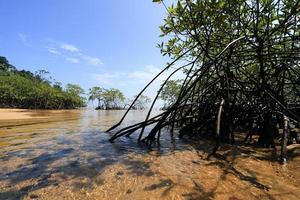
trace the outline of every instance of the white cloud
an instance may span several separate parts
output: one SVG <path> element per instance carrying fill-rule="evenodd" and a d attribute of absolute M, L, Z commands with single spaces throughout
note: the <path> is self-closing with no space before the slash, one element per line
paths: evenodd
<path fill-rule="evenodd" d="M 79 59 L 70 57 L 67 57 L 66 60 L 67 62 L 74 63 L 75 64 L 80 62 Z"/>
<path fill-rule="evenodd" d="M 123 82 L 130 83 L 128 82 L 135 83 L 145 84 L 154 78 L 161 70 L 161 69 L 151 65 L 148 66 L 144 67 L 143 69 L 130 72 L 118 72 L 99 74 L 92 74 L 92 78 L 98 81 L 98 82 L 110 85 L 117 84 L 122 84 Z M 161 80 L 166 77 L 163 75 L 163 76 L 158 78 L 158 80 Z"/>
<path fill-rule="evenodd" d="M 61 52 L 60 53 L 57 49 L 53 48 L 47 48 L 47 51 L 52 54 L 58 55 L 62 55 Z"/>
<path fill-rule="evenodd" d="M 61 56 L 62 57 L 68 62 L 73 63 L 82 63 L 91 66 L 99 66 L 103 64 L 102 60 L 101 59 L 97 57 L 91 56 L 85 53 L 79 48 L 75 45 L 64 42 L 60 42 L 50 38 L 47 38 L 48 46 L 45 48 L 47 49 L 49 53 Z"/>
<path fill-rule="evenodd" d="M 129 77 L 136 81 L 143 82 L 147 82 L 153 79 L 161 70 L 161 69 L 151 65 L 148 65 L 142 70 L 135 71 L 128 73 L 128 77 Z"/>
<path fill-rule="evenodd" d="M 26 35 L 22 33 L 18 33 L 18 36 L 20 40 L 23 44 L 28 46 L 28 39 L 27 35 Z"/>
<path fill-rule="evenodd" d="M 61 49 L 71 52 L 79 52 L 80 50 L 75 46 L 70 44 L 62 43 L 60 46 Z"/>
<path fill-rule="evenodd" d="M 101 87 L 113 87 L 118 88 L 122 91 L 127 91 L 126 96 L 131 96 L 135 95 L 155 77 L 162 69 L 152 65 L 149 65 L 144 67 L 139 70 L 128 72 L 121 71 L 109 73 L 99 74 L 91 74 L 91 78 L 97 81 Z M 172 71 L 170 70 L 162 74 L 153 82 L 145 92 L 145 94 L 153 98 L 165 79 L 166 80 L 169 75 Z M 179 72 L 173 75 L 172 79 L 183 79 L 183 73 L 179 71 Z"/>
<path fill-rule="evenodd" d="M 103 64 L 103 62 L 101 61 L 102 60 L 96 57 L 94 57 L 83 55 L 82 55 L 85 60 L 86 60 L 89 65 L 98 66 Z"/>
<path fill-rule="evenodd" d="M 105 84 L 109 86 L 114 86 L 116 80 L 121 79 L 119 78 L 125 75 L 126 77 L 126 73 L 120 73 L 116 72 L 118 73 L 112 73 L 96 74 L 91 74 L 92 78 L 100 83 Z"/>
<path fill-rule="evenodd" d="M 28 41 L 27 40 L 27 36 L 25 34 L 19 33 L 18 32 L 18 37 L 24 42 Z"/>

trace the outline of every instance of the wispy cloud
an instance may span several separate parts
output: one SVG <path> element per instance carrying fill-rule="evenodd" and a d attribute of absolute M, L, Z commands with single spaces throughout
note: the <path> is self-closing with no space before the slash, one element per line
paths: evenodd
<path fill-rule="evenodd" d="M 130 82 L 137 83 L 145 83 L 151 80 L 156 74 L 160 72 L 160 68 L 150 65 L 149 65 L 139 70 L 138 70 L 130 72 L 120 72 L 122 71 L 110 73 L 96 74 L 92 74 L 92 78 L 101 83 L 112 85 L 118 83 L 122 83 L 123 81 L 127 83 Z M 158 78 L 161 79 L 165 76 Z"/>
<path fill-rule="evenodd" d="M 148 65 L 142 70 L 135 71 L 128 73 L 128 77 L 129 77 L 137 81 L 143 81 L 141 82 L 149 81 L 157 74 L 161 71 L 161 69 L 152 65 Z M 164 77 L 163 75 L 162 77 Z M 161 77 L 160 78 L 161 80 Z"/>
<path fill-rule="evenodd" d="M 83 59 L 86 60 L 89 65 L 98 66 L 103 64 L 103 62 L 101 61 L 102 60 L 96 57 L 94 57 L 83 55 Z"/>
<path fill-rule="evenodd" d="M 135 95 L 161 71 L 161 68 L 152 65 L 148 65 L 138 70 L 128 72 L 124 71 L 113 72 L 109 73 L 95 74 L 91 74 L 91 78 L 98 82 L 100 86 L 105 87 L 115 87 L 127 92 L 130 87 L 131 93 L 126 95 Z M 165 79 L 166 80 L 171 71 L 168 71 L 162 75 L 153 82 L 145 94 L 151 97 L 155 96 L 159 88 Z M 184 74 L 180 71 L 174 75 L 172 79 L 182 79 Z"/>
<path fill-rule="evenodd" d="M 19 39 L 24 45 L 28 45 L 28 39 L 27 35 L 24 34 L 19 32 L 18 34 L 17 34 Z"/>
<path fill-rule="evenodd" d="M 115 81 L 119 79 L 120 77 L 128 75 L 125 73 L 115 72 L 117 73 L 109 73 L 95 74 L 91 74 L 91 77 L 98 82 L 102 84 L 105 84 L 109 86 L 114 87 L 114 85 Z"/>
<path fill-rule="evenodd" d="M 77 58 L 67 57 L 66 60 L 67 62 L 74 63 L 79 63 L 80 62 Z"/>
<path fill-rule="evenodd" d="M 80 50 L 74 45 L 63 43 L 60 45 L 60 48 L 66 51 L 75 52 L 79 52 Z"/>
<path fill-rule="evenodd" d="M 75 64 L 80 63 L 85 64 L 91 66 L 98 66 L 103 65 L 103 63 L 101 59 L 87 54 L 85 52 L 75 45 L 64 42 L 60 42 L 50 38 L 45 39 L 47 40 L 48 44 L 46 48 L 49 53 L 53 54 L 58 55 L 64 58 L 67 62 Z"/>
<path fill-rule="evenodd" d="M 47 51 L 52 54 L 58 55 L 62 55 L 61 52 L 60 53 L 57 49 L 53 48 L 47 48 Z"/>

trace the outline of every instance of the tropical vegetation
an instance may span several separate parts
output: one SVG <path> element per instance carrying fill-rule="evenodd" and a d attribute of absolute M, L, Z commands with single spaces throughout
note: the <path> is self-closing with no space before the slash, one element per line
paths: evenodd
<path fill-rule="evenodd" d="M 0 107 L 26 108 L 35 109 L 69 109 L 86 106 L 85 98 L 83 97 L 84 91 L 79 85 L 73 84 L 67 84 L 66 89 L 62 88 L 61 83 L 54 81 L 53 83 L 48 79 L 44 76 L 49 73 L 44 70 L 40 70 L 35 73 L 29 71 L 23 70 L 18 70 L 17 68 L 10 64 L 8 60 L 4 57 L 0 57 Z"/>
<path fill-rule="evenodd" d="M 89 89 L 89 95 L 88 99 L 91 101 L 97 100 L 98 102 L 96 109 L 110 110 L 112 109 L 116 110 L 121 109 L 125 109 L 132 102 L 131 98 L 126 100 L 125 96 L 119 89 L 113 88 L 107 89 L 97 86 L 96 86 Z M 139 97 L 138 101 L 136 101 L 133 107 L 133 109 L 140 110 L 146 109 L 151 99 L 145 95 L 143 95 Z"/>
<path fill-rule="evenodd" d="M 159 96 L 164 102 L 164 104 L 163 109 L 166 109 L 174 103 L 175 103 L 176 100 L 180 92 L 181 84 L 181 80 L 167 80 L 165 84 L 160 93 L 160 96 Z"/>

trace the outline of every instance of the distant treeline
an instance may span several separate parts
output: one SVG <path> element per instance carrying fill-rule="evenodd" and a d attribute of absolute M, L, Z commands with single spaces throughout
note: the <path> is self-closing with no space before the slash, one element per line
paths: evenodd
<path fill-rule="evenodd" d="M 137 98 L 137 94 L 131 98 L 126 98 L 122 92 L 118 89 L 114 88 L 107 89 L 100 87 L 96 86 L 89 89 L 89 95 L 88 99 L 93 102 L 96 100 L 98 103 L 95 109 L 102 109 L 106 110 L 115 109 L 113 110 L 120 109 L 128 109 L 135 99 L 135 103 L 131 107 L 132 110 L 143 110 L 147 109 L 152 101 L 150 97 L 142 94 Z M 182 82 L 182 80 L 167 80 L 162 89 L 158 98 L 163 101 L 163 107 L 160 109 L 166 109 L 175 102 L 179 94 Z"/>
<path fill-rule="evenodd" d="M 67 84 L 65 88 L 62 87 L 61 83 L 52 78 L 46 70 L 39 70 L 34 73 L 24 70 L 18 70 L 15 66 L 11 65 L 5 57 L 0 56 L 0 108 L 19 108 L 42 109 L 69 109 L 86 106 L 87 100 L 94 102 L 96 99 L 97 103 L 96 109 L 111 110 L 127 109 L 136 98 L 136 100 L 130 109 L 137 110 L 142 110 L 147 109 L 152 99 L 145 95 L 140 95 L 138 99 L 134 96 L 127 99 L 121 90 L 114 88 L 107 89 L 97 86 L 90 88 L 88 94 L 78 85 L 74 84 Z M 176 80 L 168 80 L 159 97 L 165 102 L 163 108 L 166 108 L 172 104 L 177 98 L 180 87 L 180 81 Z M 88 95 L 88 99 L 85 98 L 86 95 Z"/>
<path fill-rule="evenodd" d="M 78 107 L 82 107 L 86 106 L 86 102 L 84 97 L 82 97 L 84 90 L 80 86 L 73 84 L 67 84 L 65 88 L 66 89 L 62 88 L 61 83 L 54 81 L 51 77 L 50 80 L 44 77 L 50 72 L 44 70 L 40 70 L 34 73 L 29 71 L 21 70 L 17 70 L 14 66 L 10 64 L 6 58 L 0 56 L 0 107 L 28 108 L 35 109 L 70 109 Z"/>
<path fill-rule="evenodd" d="M 97 100 L 98 102 L 96 109 L 107 110 L 116 110 L 125 109 L 129 107 L 136 97 L 135 95 L 133 98 L 126 98 L 122 92 L 118 89 L 114 88 L 107 89 L 100 87 L 96 86 L 89 89 L 89 100 L 93 102 L 95 101 L 93 100 Z M 142 110 L 146 109 L 151 101 L 151 100 L 148 96 L 142 95 L 135 101 L 135 102 L 133 106 L 132 105 L 132 109 L 137 110 Z"/>

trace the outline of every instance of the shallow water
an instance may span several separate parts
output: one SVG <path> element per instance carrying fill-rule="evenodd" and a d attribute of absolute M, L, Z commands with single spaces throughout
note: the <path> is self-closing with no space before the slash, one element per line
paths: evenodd
<path fill-rule="evenodd" d="M 219 154 L 220 158 L 208 160 L 205 159 L 212 146 L 207 142 L 197 142 L 181 140 L 165 131 L 162 135 L 161 146 L 151 150 L 136 142 L 136 134 L 129 138 L 119 138 L 113 143 L 107 142 L 111 134 L 103 132 L 117 122 L 125 111 L 109 111 L 77 110 L 54 113 L 50 111 L 39 111 L 32 113 L 36 117 L 43 116 L 43 118 L 36 118 L 28 120 L 20 120 L 0 121 L 0 199 L 158 199 L 289 199 L 298 199 L 300 195 L 299 187 L 300 183 L 299 157 L 300 151 L 296 148 L 291 154 L 292 158 L 289 165 L 284 167 L 277 164 L 272 154 L 268 150 L 252 153 L 255 151 L 249 147 L 241 148 L 235 148 L 223 147 Z M 146 113 L 142 111 L 131 111 L 124 123 L 125 126 L 144 119 Z"/>

